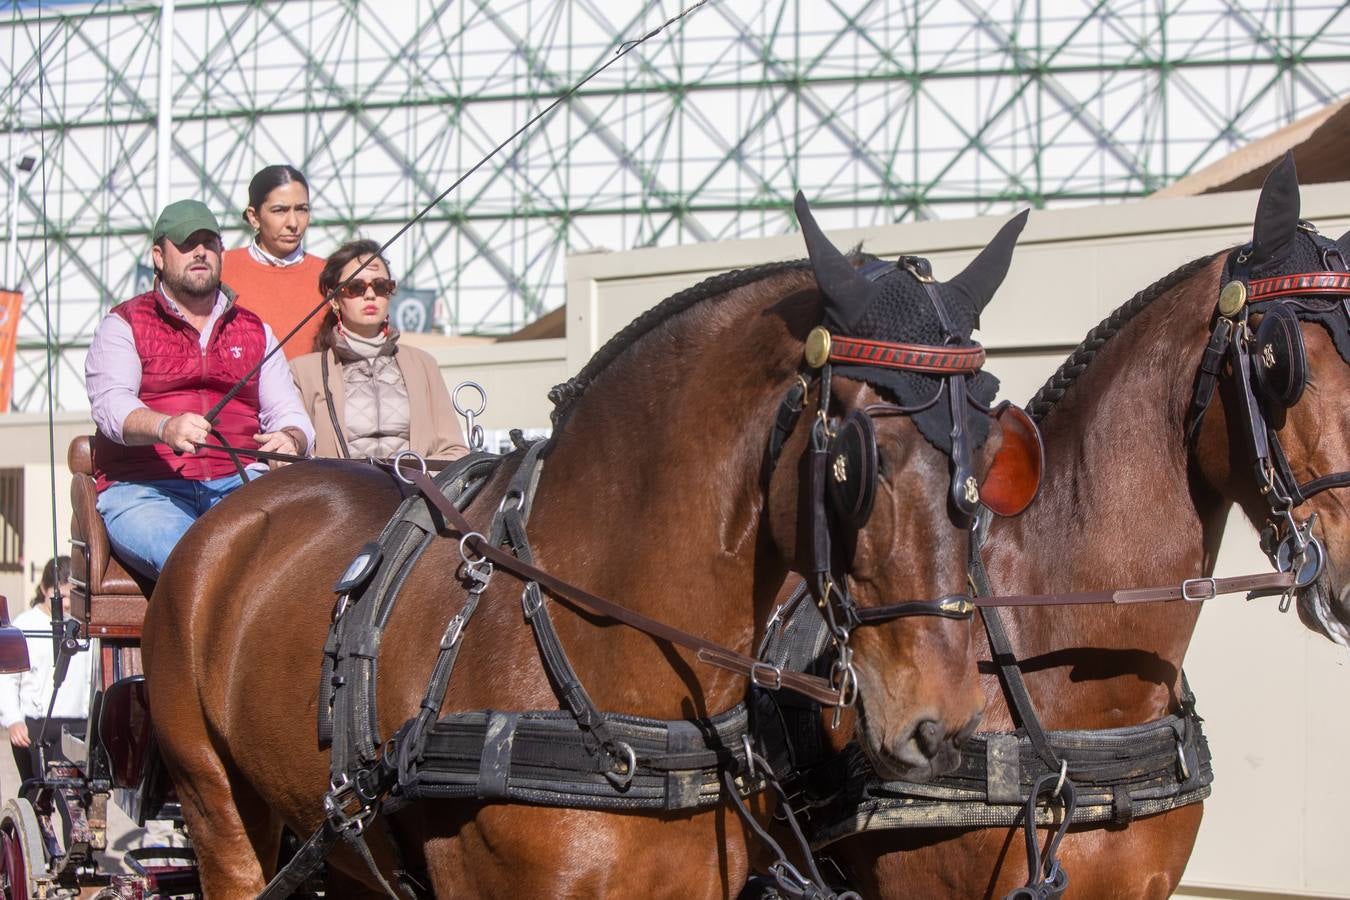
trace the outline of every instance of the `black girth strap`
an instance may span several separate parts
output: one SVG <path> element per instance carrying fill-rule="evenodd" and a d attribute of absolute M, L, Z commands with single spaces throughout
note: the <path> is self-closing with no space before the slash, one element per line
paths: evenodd
<path fill-rule="evenodd" d="M 1057 784 L 1060 768 L 1045 766 L 1026 734 L 980 732 L 964 746 L 958 770 L 931 782 L 879 781 L 859 748 L 850 747 L 842 784 L 832 797 L 812 797 L 812 844 L 818 848 L 857 832 L 902 828 L 967 828 L 1016 826 L 1025 819 L 1028 799 L 1038 782 L 1049 775 Z M 1211 757 L 1189 689 L 1185 687 L 1180 712 L 1150 723 L 1111 729 L 1051 731 L 1045 735 L 1056 756 L 1067 765 L 1066 785 L 1072 780 L 1076 793 L 1074 824 L 1127 824 L 1131 819 L 1163 812 L 1202 800 L 1209 795 L 1213 777 Z M 1056 813 L 1043 808 L 1035 815 L 1038 826 L 1057 823 Z"/>
<path fill-rule="evenodd" d="M 610 713 L 603 716 L 610 739 L 632 749 L 632 772 L 625 775 L 623 788 L 615 787 L 613 764 L 596 750 L 594 738 L 566 711 L 505 712 L 490 710 L 448 714 L 435 723 L 422 740 L 420 752 L 399 775 L 399 795 L 405 801 L 429 798 L 503 800 L 553 806 L 620 811 L 697 809 L 710 807 L 723 800 L 719 772 L 741 772 L 749 720 L 744 704 L 709 719 L 670 722 Z M 749 793 L 763 786 L 760 780 L 735 776 L 738 792 Z"/>

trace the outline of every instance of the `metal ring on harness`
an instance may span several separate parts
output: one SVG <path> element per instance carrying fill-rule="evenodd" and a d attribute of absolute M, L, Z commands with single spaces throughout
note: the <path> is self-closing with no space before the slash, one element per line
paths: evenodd
<path fill-rule="evenodd" d="M 631 783 L 635 774 L 637 764 L 635 751 L 627 742 L 616 742 L 616 746 L 621 749 L 624 754 L 624 770 L 618 772 L 608 769 L 604 774 L 607 780 L 617 789 L 626 789 Z"/>
<path fill-rule="evenodd" d="M 514 489 L 509 489 L 502 497 L 497 510 L 500 516 L 508 511 L 518 511 L 523 507 L 524 495 L 522 491 Z M 512 505 L 508 509 L 508 501 L 514 501 Z"/>
<path fill-rule="evenodd" d="M 416 461 L 422 475 L 426 475 L 428 471 L 425 459 L 419 454 L 411 450 L 403 450 L 393 456 L 391 464 L 394 475 L 402 482 L 410 486 L 415 486 L 415 482 L 402 474 L 401 460 L 406 457 L 411 457 Z"/>
<path fill-rule="evenodd" d="M 831 670 L 829 682 L 839 693 L 837 709 L 852 707 L 856 702 L 858 695 L 856 672 L 851 662 L 845 662 L 841 659 L 837 659 Z"/>
<path fill-rule="evenodd" d="M 461 416 L 468 417 L 481 415 L 486 409 L 486 393 L 484 388 L 476 382 L 471 380 L 467 380 L 458 383 L 452 391 L 452 401 L 456 410 Z M 471 411 L 466 409 L 460 402 L 460 391 L 466 388 L 470 388 L 478 392 L 480 400 L 477 409 Z"/>
<path fill-rule="evenodd" d="M 485 556 L 480 554 L 477 559 L 470 559 L 466 551 L 466 543 L 472 538 L 476 538 L 480 540 L 485 540 L 484 535 L 476 531 L 471 531 L 462 536 L 459 542 L 459 553 L 466 566 L 471 568 L 480 564 L 486 560 Z"/>
<path fill-rule="evenodd" d="M 469 380 L 457 384 L 452 392 L 452 402 L 457 412 L 465 419 L 467 426 L 467 436 L 470 450 L 481 451 L 484 447 L 485 440 L 482 426 L 476 423 L 476 418 L 486 410 L 486 391 L 479 383 Z M 463 388 L 470 388 L 478 392 L 480 399 L 477 409 L 466 409 L 460 402 L 459 394 Z"/>
<path fill-rule="evenodd" d="M 1313 583 L 1321 573 L 1324 566 L 1325 556 L 1320 541 L 1314 537 L 1308 537 L 1305 542 L 1296 537 L 1296 532 L 1291 532 L 1277 549 L 1277 569 L 1282 572 L 1291 571 L 1295 572 L 1294 588 L 1303 588 Z M 1304 543 L 1301 548 L 1296 547 L 1298 543 Z"/>

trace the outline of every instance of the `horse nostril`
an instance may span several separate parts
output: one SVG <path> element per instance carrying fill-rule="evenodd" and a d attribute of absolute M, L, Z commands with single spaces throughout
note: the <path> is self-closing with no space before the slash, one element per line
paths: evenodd
<path fill-rule="evenodd" d="M 964 745 L 976 731 L 982 719 L 982 713 L 977 713 L 968 720 L 957 736 L 955 742 L 955 746 L 960 747 Z"/>
<path fill-rule="evenodd" d="M 925 720 L 916 727 L 915 738 L 916 744 L 926 758 L 933 759 L 941 749 L 942 741 L 942 733 L 939 724 L 932 720 Z"/>

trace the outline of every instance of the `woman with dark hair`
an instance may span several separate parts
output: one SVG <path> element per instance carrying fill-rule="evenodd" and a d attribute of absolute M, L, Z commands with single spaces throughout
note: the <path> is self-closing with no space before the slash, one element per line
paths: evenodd
<path fill-rule="evenodd" d="M 328 297 L 341 285 L 323 318 L 312 353 L 291 361 L 293 375 L 315 429 L 314 454 L 321 457 L 388 458 L 403 450 L 412 450 L 426 458 L 456 459 L 468 452 L 448 391 L 433 356 L 420 349 L 399 344 L 399 331 L 389 323 L 388 308 L 396 286 L 376 241 L 356 239 L 343 244 L 329 258 L 318 279 L 319 293 Z"/>
<path fill-rule="evenodd" d="M 7 729 L 12 751 L 21 779 L 26 780 L 36 775 L 36 755 L 33 745 L 44 732 L 44 723 L 52 697 L 54 671 L 51 602 L 59 590 L 63 612 L 69 617 L 70 579 L 70 557 L 60 556 L 46 563 L 36 594 L 29 609 L 15 617 L 12 624 L 23 631 L 27 637 L 30 671 L 14 674 L 0 674 L 0 725 Z M 62 728 L 83 739 L 85 732 L 91 684 L 90 653 L 80 650 L 72 658 L 45 730 L 45 742 L 48 759 L 65 758 L 60 755 L 60 736 Z"/>
<path fill-rule="evenodd" d="M 299 170 L 289 165 L 270 165 L 257 172 L 248 185 L 248 203 L 242 216 L 255 233 L 248 246 L 224 252 L 222 263 L 222 281 L 234 291 L 240 304 L 257 313 L 272 329 L 278 340 L 282 340 L 315 306 L 314 292 L 323 263 L 321 258 L 304 252 L 302 242 L 310 220 L 310 202 L 308 182 Z M 288 359 L 309 352 L 319 326 L 316 316 L 282 347 Z"/>

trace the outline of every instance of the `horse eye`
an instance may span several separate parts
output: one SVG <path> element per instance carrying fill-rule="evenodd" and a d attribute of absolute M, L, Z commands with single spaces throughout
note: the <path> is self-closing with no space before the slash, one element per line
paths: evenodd
<path fill-rule="evenodd" d="M 889 447 L 882 445 L 878 447 L 877 459 L 878 461 L 878 477 L 881 479 L 887 479 L 890 477 L 893 467 L 890 457 L 891 452 Z"/>

